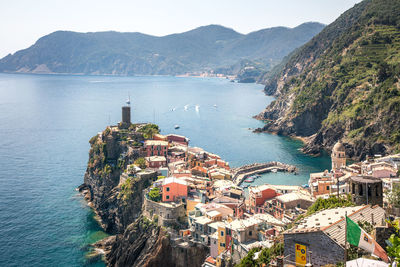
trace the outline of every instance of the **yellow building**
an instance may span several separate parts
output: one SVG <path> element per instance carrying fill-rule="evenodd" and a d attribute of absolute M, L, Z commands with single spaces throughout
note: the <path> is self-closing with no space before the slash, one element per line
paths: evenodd
<path fill-rule="evenodd" d="M 225 227 L 218 227 L 218 252 L 219 256 L 222 252 L 224 252 L 226 248 L 226 231 Z"/>

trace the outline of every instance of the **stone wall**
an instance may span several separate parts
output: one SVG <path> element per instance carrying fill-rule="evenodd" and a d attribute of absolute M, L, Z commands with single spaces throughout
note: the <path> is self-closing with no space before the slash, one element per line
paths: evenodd
<path fill-rule="evenodd" d="M 179 225 L 179 221 L 186 216 L 186 211 L 185 207 L 183 203 L 177 204 L 172 203 L 172 204 L 168 203 L 156 202 L 148 199 L 145 194 L 144 199 L 144 207 L 143 214 L 149 218 L 153 218 L 154 215 L 157 215 L 158 219 L 158 226 L 170 226 Z"/>
<path fill-rule="evenodd" d="M 324 233 L 320 231 L 315 232 L 301 233 L 288 234 L 284 234 L 284 249 L 285 263 L 290 264 L 294 264 L 295 260 L 295 244 L 299 244 L 307 246 L 307 263 L 310 263 L 310 250 L 311 252 L 311 260 L 312 266 L 321 266 L 329 264 L 336 264 L 336 263 L 344 260 L 344 249 L 336 243 Z"/>

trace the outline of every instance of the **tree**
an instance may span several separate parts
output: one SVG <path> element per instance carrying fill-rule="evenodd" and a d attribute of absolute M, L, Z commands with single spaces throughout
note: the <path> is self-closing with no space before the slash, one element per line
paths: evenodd
<path fill-rule="evenodd" d="M 399 263 L 400 261 L 400 230 L 399 221 L 394 221 L 396 222 L 389 222 L 390 225 L 395 228 L 396 233 L 392 234 L 388 240 L 389 246 L 387 246 L 387 252 L 393 263 L 394 262 Z"/>
<path fill-rule="evenodd" d="M 159 202 L 161 200 L 161 196 L 160 192 L 158 188 L 155 187 L 151 189 L 148 195 L 150 200 L 157 202 Z"/>
<path fill-rule="evenodd" d="M 135 165 L 142 169 L 145 169 L 146 167 L 146 160 L 142 157 L 140 158 L 138 158 L 134 163 Z"/>
<path fill-rule="evenodd" d="M 158 125 L 154 124 L 146 124 L 146 125 L 142 127 L 137 131 L 142 133 L 145 139 L 152 139 L 155 134 L 159 134 L 160 131 Z"/>
<path fill-rule="evenodd" d="M 399 186 L 395 186 L 388 196 L 389 203 L 393 206 L 396 207 L 400 207 L 400 188 Z"/>

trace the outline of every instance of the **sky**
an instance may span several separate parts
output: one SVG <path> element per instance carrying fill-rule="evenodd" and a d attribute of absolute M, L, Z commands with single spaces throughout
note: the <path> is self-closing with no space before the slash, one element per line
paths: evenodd
<path fill-rule="evenodd" d="M 294 27 L 302 23 L 312 21 L 328 24 L 334 21 L 339 15 L 361 0 L 196 0 L 87 0 L 0 0 L 0 58 L 32 45 L 41 37 L 57 30 L 66 30 L 84 32 L 106 31 L 110 30 L 124 32 L 139 32 L 159 36 L 186 31 L 201 26 L 212 24 L 217 24 L 232 28 L 241 33 L 247 33 L 261 29 L 277 26 Z"/>

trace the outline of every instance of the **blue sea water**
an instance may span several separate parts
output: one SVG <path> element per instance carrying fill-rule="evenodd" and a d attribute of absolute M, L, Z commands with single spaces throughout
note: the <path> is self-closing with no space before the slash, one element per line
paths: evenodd
<path fill-rule="evenodd" d="M 161 128 L 163 133 L 176 133 L 189 137 L 191 146 L 198 146 L 219 155 L 234 167 L 249 163 L 275 160 L 296 165 L 300 171 L 298 175 L 280 173 L 264 175 L 256 184 L 267 183 L 300 185 L 306 183 L 310 172 L 319 171 L 329 168 L 330 157 L 311 157 L 300 153 L 301 142 L 287 138 L 263 133 L 255 134 L 250 129 L 261 127 L 263 123 L 252 118 L 274 99 L 263 94 L 261 85 L 231 83 L 225 79 L 207 78 L 152 77 L 130 77 L 0 74 L 0 266 L 104 266 L 103 262 L 91 262 L 86 259 L 87 245 L 106 236 L 93 217 L 93 213 L 74 189 L 82 183 L 88 157 L 89 139 L 108 125 L 120 121 L 121 107 L 129 94 L 132 104 L 132 120 L 136 122 L 156 122 Z M 174 125 L 179 125 L 180 129 L 174 129 Z"/>

